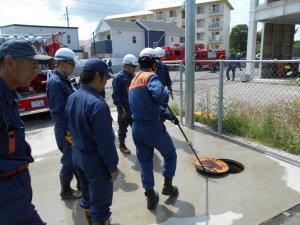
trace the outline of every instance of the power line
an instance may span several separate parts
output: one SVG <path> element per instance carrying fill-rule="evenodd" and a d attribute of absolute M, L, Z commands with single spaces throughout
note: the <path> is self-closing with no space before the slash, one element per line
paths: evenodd
<path fill-rule="evenodd" d="M 180 8 L 177 10 L 176 15 L 171 23 L 173 24 L 177 18 L 179 14 L 179 13 L 183 8 L 184 10 L 185 2 L 186 1 L 184 1 Z M 169 27 L 160 38 L 154 47 L 155 49 L 159 43 L 169 30 L 171 28 Z M 149 46 L 149 43 L 148 44 Z"/>

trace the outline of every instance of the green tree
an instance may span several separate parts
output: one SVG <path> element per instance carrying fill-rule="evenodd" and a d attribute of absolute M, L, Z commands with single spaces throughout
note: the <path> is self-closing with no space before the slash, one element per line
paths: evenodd
<path fill-rule="evenodd" d="M 256 53 L 259 53 L 261 49 L 262 34 L 262 31 L 258 31 L 257 34 L 256 50 Z"/>
<path fill-rule="evenodd" d="M 246 52 L 247 50 L 247 42 L 248 30 L 248 26 L 245 24 L 238 24 L 240 25 L 236 25 L 231 31 L 230 36 L 230 50 L 234 52 Z"/>

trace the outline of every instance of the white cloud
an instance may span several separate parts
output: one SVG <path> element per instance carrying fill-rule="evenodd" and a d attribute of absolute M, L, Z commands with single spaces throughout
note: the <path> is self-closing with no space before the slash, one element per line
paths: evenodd
<path fill-rule="evenodd" d="M 74 0 L 58 0 L 54 1 L 48 0 L 47 1 L 43 0 L 0 0 L 0 26 L 14 23 L 40 25 L 45 25 L 66 26 L 66 21 L 64 17 L 66 5 L 70 7 L 70 26 L 79 26 L 79 35 L 80 39 L 85 40 L 91 37 L 100 19 L 110 14 L 115 14 L 111 12 L 122 13 L 132 11 L 136 11 L 143 8 L 146 9 L 168 6 L 174 4 L 181 4 L 184 0 L 148 0 L 144 1 L 136 0 L 128 0 L 107 2 L 103 1 L 103 7 L 99 8 L 101 1 L 99 1 L 99 5 L 95 5 L 95 7 L 90 7 L 95 3 L 89 3 L 89 0 L 87 0 L 84 4 L 83 1 L 77 2 Z M 248 24 L 249 8 L 249 4 L 250 0 L 229 0 L 235 9 L 231 13 L 231 27 L 232 27 L 238 24 L 244 23 Z M 300 32 L 298 32 L 297 37 L 299 40 L 300 36 Z M 86 11 L 81 9 L 88 9 Z"/>

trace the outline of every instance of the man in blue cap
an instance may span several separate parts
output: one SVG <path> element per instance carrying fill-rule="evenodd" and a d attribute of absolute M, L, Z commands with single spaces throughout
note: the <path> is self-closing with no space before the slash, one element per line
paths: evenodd
<path fill-rule="evenodd" d="M 163 195 L 174 196 L 178 195 L 178 188 L 172 185 L 172 181 L 176 171 L 177 157 L 176 151 L 173 143 L 164 125 L 161 121 L 162 117 L 171 121 L 175 124 L 179 123 L 178 119 L 174 116 L 166 109 L 162 105 L 166 104 L 168 97 L 168 91 L 162 84 L 154 71 L 158 63 L 154 49 L 146 48 L 140 52 L 139 63 L 141 72 L 136 75 L 129 88 L 129 103 L 132 114 L 133 121 L 132 130 L 133 139 L 136 146 L 137 157 L 141 165 L 141 176 L 143 185 L 147 199 L 147 208 L 150 210 L 154 209 L 159 200 L 159 195 L 154 190 L 153 158 L 154 154 L 154 149 L 156 149 L 160 152 L 164 159 L 164 166 L 163 175 L 165 178 L 164 186 L 162 192 Z"/>
<path fill-rule="evenodd" d="M 74 152 L 74 164 L 78 169 L 80 179 L 82 186 L 83 197 L 80 202 L 81 207 L 84 209 L 85 215 L 90 224 L 95 225 L 110 225 L 110 218 L 111 214 L 110 207 L 112 203 L 113 193 L 113 182 L 118 178 L 118 157 L 115 145 L 115 138 L 112 126 L 112 119 L 108 105 L 100 95 L 103 91 L 107 82 L 112 76 L 109 72 L 107 64 L 103 61 L 99 59 L 94 58 L 87 60 L 80 78 L 81 82 L 80 88 L 74 93 L 69 96 L 66 108 L 66 112 L 69 130 L 73 140 Z"/>
<path fill-rule="evenodd" d="M 114 104 L 117 106 L 118 116 L 118 122 L 119 128 L 118 132 L 119 146 L 121 152 L 125 154 L 131 154 L 131 151 L 127 147 L 125 143 L 125 139 L 127 135 L 127 129 L 129 125 L 131 125 L 132 121 L 131 117 L 131 113 L 128 100 L 128 90 L 131 82 L 134 77 L 135 70 L 138 65 L 138 60 L 133 54 L 128 54 L 124 56 L 122 63 L 123 63 L 123 70 L 116 74 L 113 80 L 112 84 L 113 88 L 113 92 L 112 96 Z"/>
<path fill-rule="evenodd" d="M 73 87 L 69 78 L 72 74 L 75 66 L 75 61 L 76 57 L 75 53 L 71 50 L 67 48 L 61 48 L 55 53 L 54 60 L 56 60 L 56 68 L 48 80 L 47 85 L 47 95 L 49 102 L 49 107 L 52 118 L 54 120 L 55 124 L 54 132 L 58 148 L 62 153 L 61 163 L 62 167 L 60 173 L 61 190 L 60 195 L 62 199 L 76 199 L 81 197 L 80 188 L 81 190 L 80 183 L 77 179 L 77 187 L 78 191 L 73 190 L 70 185 L 73 175 L 78 179 L 78 176 L 75 169 L 74 169 L 72 157 L 72 150 L 71 145 L 67 142 L 66 137 L 68 133 L 68 130 L 65 113 L 65 107 L 67 100 L 68 96 L 74 92 Z"/>
<path fill-rule="evenodd" d="M 25 140 L 24 124 L 21 120 L 17 106 L 16 88 L 29 85 L 36 74 L 39 62 L 51 60 L 51 56 L 39 55 L 32 45 L 28 41 L 15 40 L 5 42 L 0 47 L 0 197 L 0 224 L 37 225 L 42 225 L 46 224 L 41 219 L 32 203 L 32 192 L 30 176 L 28 169 L 28 165 L 33 162 L 30 146 Z"/>

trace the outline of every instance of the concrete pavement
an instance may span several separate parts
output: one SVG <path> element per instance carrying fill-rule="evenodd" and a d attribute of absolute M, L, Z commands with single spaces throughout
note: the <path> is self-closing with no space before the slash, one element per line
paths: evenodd
<path fill-rule="evenodd" d="M 201 156 L 210 156 L 218 158 L 228 158 L 236 160 L 245 165 L 245 171 L 239 174 L 231 175 L 221 178 L 211 178 L 207 179 L 197 174 L 192 163 L 194 158 L 178 129 L 172 123 L 167 123 L 167 128 L 177 148 L 178 158 L 178 168 L 174 182 L 179 188 L 180 194 L 177 199 L 169 199 L 160 194 L 160 200 L 158 208 L 151 212 L 146 209 L 146 203 L 140 179 L 140 167 L 135 154 L 134 145 L 129 134 L 128 143 L 134 154 L 125 157 L 120 153 L 120 175 L 114 186 L 114 200 L 112 210 L 113 225 L 209 225 L 256 225 L 268 220 L 300 203 L 300 169 L 262 154 L 205 134 L 188 129 L 185 129 L 188 135 Z M 53 131 L 53 125 L 48 117 L 26 121 L 27 129 L 26 137 L 32 147 L 32 151 L 36 161 L 30 166 L 34 196 L 33 200 L 40 215 L 49 225 L 85 225 L 82 217 L 82 213 L 77 201 L 61 201 L 59 195 L 59 180 L 58 176 L 60 167 L 59 160 L 60 156 L 56 146 Z M 160 174 L 163 162 L 158 152 L 154 157 L 156 189 L 160 193 L 163 185 L 163 179 Z M 115 132 L 118 124 L 114 122 Z M 113 113 L 115 120 L 117 114 Z"/>

